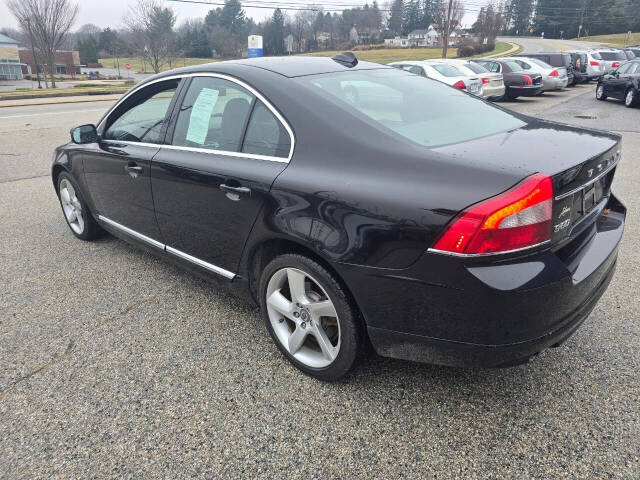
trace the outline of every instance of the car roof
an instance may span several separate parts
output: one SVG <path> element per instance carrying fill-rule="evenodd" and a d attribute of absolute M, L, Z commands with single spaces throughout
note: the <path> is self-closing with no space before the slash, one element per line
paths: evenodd
<path fill-rule="evenodd" d="M 281 57 L 264 57 L 233 60 L 204 64 L 196 66 L 182 68 L 173 71 L 174 74 L 199 72 L 216 72 L 222 67 L 231 67 L 234 65 L 248 66 L 258 68 L 288 77 L 294 77 L 352 70 L 362 70 L 381 69 L 390 68 L 381 64 L 363 61 L 359 61 L 357 65 L 353 67 L 346 66 L 328 57 L 294 56 L 283 56 Z"/>

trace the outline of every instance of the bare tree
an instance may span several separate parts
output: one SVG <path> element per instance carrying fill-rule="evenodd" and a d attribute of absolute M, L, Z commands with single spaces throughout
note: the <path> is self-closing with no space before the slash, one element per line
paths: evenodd
<path fill-rule="evenodd" d="M 149 61 L 155 73 L 159 73 L 163 65 L 167 62 L 173 62 L 175 55 L 174 51 L 176 47 L 174 27 L 176 20 L 176 16 L 172 9 L 163 7 L 161 0 L 138 0 L 137 6 L 130 8 L 129 16 L 125 17 L 124 22 L 132 32 L 142 57 Z"/>
<path fill-rule="evenodd" d="M 441 1 L 434 14 L 434 22 L 438 30 L 443 36 L 443 53 L 442 57 L 446 58 L 451 33 L 455 28 L 459 26 L 464 14 L 464 8 L 460 0 L 441 0 Z"/>
<path fill-rule="evenodd" d="M 79 7 L 68 0 L 7 0 L 7 6 L 16 18 L 22 29 L 32 40 L 34 46 L 47 61 L 52 87 L 55 88 L 55 54 L 64 42 L 66 36 L 76 19 Z"/>

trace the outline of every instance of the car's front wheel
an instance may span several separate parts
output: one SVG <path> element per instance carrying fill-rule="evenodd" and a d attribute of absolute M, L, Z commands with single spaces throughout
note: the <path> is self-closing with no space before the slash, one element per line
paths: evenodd
<path fill-rule="evenodd" d="M 631 88 L 626 92 L 625 99 L 625 105 L 629 108 L 631 108 L 635 106 L 637 102 L 637 96 L 633 88 Z"/>
<path fill-rule="evenodd" d="M 260 301 L 265 323 L 273 339 L 281 351 L 297 368 L 316 378 L 327 381 L 334 381 L 343 377 L 353 368 L 363 349 L 363 331 L 357 309 L 334 274 L 315 261 L 305 256 L 296 254 L 286 254 L 273 259 L 263 271 L 260 283 Z"/>
<path fill-rule="evenodd" d="M 604 86 L 601 84 L 597 86 L 596 93 L 596 99 L 601 101 L 605 101 L 607 98 L 607 97 L 604 92 Z"/>
<path fill-rule="evenodd" d="M 86 203 L 83 198 L 77 185 L 72 176 L 65 172 L 59 174 L 57 192 L 64 216 L 73 234 L 77 237 L 83 240 L 92 240 L 102 235 L 104 232 L 94 219 Z"/>

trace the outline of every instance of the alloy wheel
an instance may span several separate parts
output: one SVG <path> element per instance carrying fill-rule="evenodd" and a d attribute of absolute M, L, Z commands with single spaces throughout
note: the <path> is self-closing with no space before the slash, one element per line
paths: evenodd
<path fill-rule="evenodd" d="M 341 339 L 340 323 L 333 303 L 323 288 L 310 275 L 296 268 L 282 268 L 274 273 L 266 288 L 266 303 L 269 320 L 278 340 L 287 352 L 304 365 L 313 368 L 323 368 L 329 366 L 336 358 L 339 352 Z"/>
<path fill-rule="evenodd" d="M 82 207 L 73 186 L 67 179 L 63 179 L 60 183 L 60 198 L 62 205 L 63 211 L 68 222 L 73 231 L 78 234 L 82 234 L 84 230 L 85 224 L 82 215 Z"/>
<path fill-rule="evenodd" d="M 597 99 L 602 99 L 604 91 L 604 89 L 602 85 L 601 85 L 597 87 L 596 95 Z"/>
<path fill-rule="evenodd" d="M 635 95 L 633 90 L 631 88 L 627 93 L 625 99 L 625 103 L 628 107 L 633 105 L 635 101 Z"/>

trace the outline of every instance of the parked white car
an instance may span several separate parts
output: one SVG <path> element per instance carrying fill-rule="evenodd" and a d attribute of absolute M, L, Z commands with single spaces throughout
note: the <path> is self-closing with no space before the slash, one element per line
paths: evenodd
<path fill-rule="evenodd" d="M 523 69 L 523 70 L 541 74 L 543 85 L 542 92 L 547 91 L 560 90 L 566 88 L 568 84 L 568 78 L 567 69 L 564 67 L 554 67 L 536 58 L 524 57 L 514 57 L 510 59 L 519 64 Z"/>
<path fill-rule="evenodd" d="M 586 52 L 588 57 L 587 66 L 587 73 L 590 81 L 596 79 L 596 80 L 605 75 L 606 68 L 604 62 L 602 58 L 598 52 L 594 50 Z"/>
<path fill-rule="evenodd" d="M 466 75 L 455 66 L 439 61 L 402 61 L 400 62 L 394 62 L 389 64 L 390 66 L 408 71 L 415 74 L 434 79 L 477 96 L 483 96 L 482 80 L 477 76 L 471 77 Z"/>
<path fill-rule="evenodd" d="M 496 100 L 503 98 L 506 90 L 502 73 L 495 73 L 488 70 L 481 65 L 468 60 L 456 59 L 443 59 L 438 61 L 456 66 L 460 70 L 467 75 L 471 77 L 479 76 L 481 80 L 483 89 L 483 96 L 485 99 Z"/>
<path fill-rule="evenodd" d="M 622 65 L 628 61 L 627 57 L 623 51 L 619 49 L 596 49 L 595 52 L 602 58 L 598 61 L 603 64 L 605 68 L 605 74 L 611 73 Z"/>

